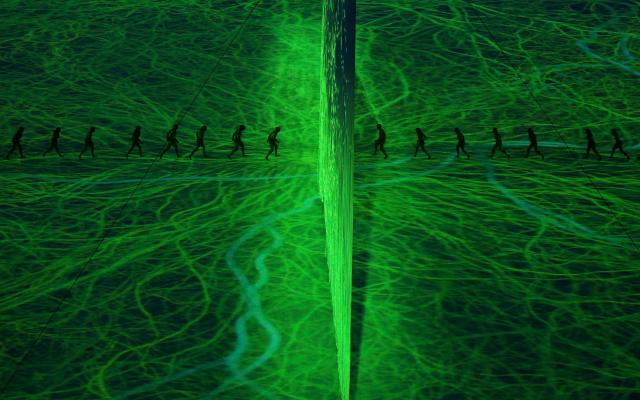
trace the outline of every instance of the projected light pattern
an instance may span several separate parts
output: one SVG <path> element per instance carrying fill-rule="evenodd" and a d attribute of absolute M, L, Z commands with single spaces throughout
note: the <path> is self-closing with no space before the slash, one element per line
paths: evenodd
<path fill-rule="evenodd" d="M 632 399 L 638 396 L 640 259 L 619 224 L 640 241 L 638 168 L 640 107 L 637 9 L 629 2 L 536 1 L 424 2 L 358 2 L 354 207 L 354 284 L 352 338 L 351 399 Z M 175 160 L 171 153 L 151 171 L 31 356 L 25 360 L 2 399 L 243 399 L 260 397 L 335 400 L 341 396 L 325 246 L 325 227 L 317 180 L 322 4 L 281 1 L 258 8 L 178 132 L 182 153 L 190 151 L 196 128 L 206 123 L 209 159 Z M 0 384 L 6 379 L 133 188 L 153 155 L 161 149 L 164 132 L 202 79 L 251 6 L 232 2 L 71 2 L 58 7 L 14 1 L 2 2 L 0 127 L 4 146 L 19 124 L 25 125 L 25 160 L 2 161 L 0 213 Z M 610 213 L 577 164 L 585 144 L 581 128 L 590 125 L 604 157 L 613 144 L 607 130 L 617 126 L 634 160 L 580 160 L 614 210 Z M 225 160 L 234 126 L 245 122 L 248 158 Z M 489 160 L 492 126 L 500 129 L 513 160 Z M 41 159 L 51 128 L 62 125 L 61 148 L 66 157 Z M 98 126 L 95 136 L 97 159 L 74 160 L 90 124 Z M 389 160 L 371 157 L 377 121 L 387 128 Z M 134 124 L 141 124 L 144 158 L 123 160 Z M 546 160 L 524 158 L 527 126 L 535 127 Z M 280 156 L 264 160 L 267 133 L 275 124 L 282 125 Z M 455 160 L 453 126 L 465 132 L 472 160 Z M 424 128 L 433 160 L 413 156 L 416 125 Z M 517 76 L 523 78 L 569 145 L 567 150 Z M 482 14 L 495 37 L 488 34 L 476 16 Z M 241 319 L 259 309 L 266 320 L 253 318 Z"/>
<path fill-rule="evenodd" d="M 351 321 L 352 286 L 353 187 L 353 150 L 355 63 L 355 29 L 356 9 L 354 0 L 333 0 L 323 3 L 322 69 L 323 75 L 321 85 L 321 111 L 318 168 L 318 177 L 320 197 L 324 205 L 326 236 L 326 253 L 332 299 L 334 325 L 338 357 L 338 370 L 340 385 L 341 399 L 348 400 L 350 387 Z"/>

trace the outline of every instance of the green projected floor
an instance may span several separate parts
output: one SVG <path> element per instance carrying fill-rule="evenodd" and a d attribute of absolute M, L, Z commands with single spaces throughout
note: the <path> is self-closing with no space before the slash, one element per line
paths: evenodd
<path fill-rule="evenodd" d="M 339 399 L 337 359 L 325 249 L 325 228 L 317 181 L 321 23 L 321 2 L 262 1 L 179 127 L 180 153 L 191 152 L 197 127 L 207 123 L 207 159 L 199 152 L 191 162 L 168 152 L 137 185 L 163 144 L 163 134 L 187 105 L 254 3 L 177 1 L 131 2 L 64 1 L 50 4 L 8 0 L 1 5 L 0 46 L 0 130 L 5 146 L 19 125 L 26 126 L 23 144 L 27 158 L 1 162 L 0 241 L 0 381 L 1 399 Z M 605 1 L 542 1 L 358 2 L 351 384 L 351 399 L 528 399 L 636 399 L 640 397 L 640 218 L 639 155 L 640 151 L 640 22 L 637 2 Z M 233 130 L 240 122 L 248 126 L 244 136 L 248 157 L 227 160 Z M 581 127 L 593 129 L 603 160 L 577 160 L 585 145 Z M 513 159 L 489 159 L 492 126 L 499 127 Z M 609 159 L 611 127 L 617 127 L 633 160 Z M 546 159 L 524 158 L 527 126 L 534 126 Z M 88 126 L 95 125 L 96 159 L 76 160 Z M 134 125 L 141 124 L 144 157 L 124 159 Z M 378 121 L 386 128 L 389 159 L 371 155 Z M 62 126 L 61 149 L 66 157 L 42 156 L 54 126 Z M 267 133 L 276 125 L 281 125 L 279 156 L 264 160 Z M 432 160 L 413 156 L 416 125 L 424 128 Z M 455 159 L 455 125 L 465 133 L 472 160 Z"/>

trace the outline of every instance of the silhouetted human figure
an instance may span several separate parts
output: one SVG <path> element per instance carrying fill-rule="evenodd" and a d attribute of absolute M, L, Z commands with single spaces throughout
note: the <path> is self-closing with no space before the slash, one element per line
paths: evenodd
<path fill-rule="evenodd" d="M 490 158 L 493 158 L 496 150 L 500 150 L 502 153 L 506 155 L 509 160 L 510 158 L 510 154 L 503 148 L 502 135 L 498 132 L 497 128 L 494 127 L 492 130 L 494 137 L 495 143 L 492 149 L 491 153 Z"/>
<path fill-rule="evenodd" d="M 245 125 L 239 125 L 239 126 L 234 132 L 232 136 L 232 140 L 234 143 L 234 147 L 230 154 L 226 155 L 230 159 L 233 154 L 239 149 L 241 149 L 242 155 L 244 157 L 246 156 L 244 148 L 244 144 L 242 141 L 242 133 L 245 129 Z"/>
<path fill-rule="evenodd" d="M 207 130 L 207 126 L 203 125 L 196 133 L 196 146 L 192 151 L 188 158 L 191 159 L 194 153 L 201 147 L 203 152 L 204 157 L 206 158 L 206 151 L 204 141 L 204 135 Z"/>
<path fill-rule="evenodd" d="M 611 151 L 610 158 L 610 160 L 613 156 L 616 150 L 620 150 L 620 152 L 628 159 L 626 160 L 630 159 L 630 155 L 623 149 L 623 147 L 619 134 L 615 128 L 611 130 L 611 134 L 614 138 L 615 142 Z"/>
<path fill-rule="evenodd" d="M 465 144 L 466 144 L 464 135 L 461 132 L 459 128 L 455 128 L 454 130 L 456 134 L 457 138 L 457 142 L 458 141 L 456 146 L 457 158 L 459 158 L 460 152 L 461 150 L 467 157 L 467 159 L 471 159 L 469 154 L 465 149 Z"/>
<path fill-rule="evenodd" d="M 54 149 L 59 156 L 59 157 L 63 157 L 63 153 L 62 155 L 59 150 L 58 141 L 61 135 L 61 129 L 60 127 L 56 127 L 52 134 L 51 141 L 51 143 L 47 150 L 43 153 L 43 157 L 50 151 Z"/>
<path fill-rule="evenodd" d="M 281 129 L 278 125 L 269 135 L 267 139 L 267 141 L 270 146 L 270 150 L 264 158 L 268 160 L 269 155 L 274 151 L 277 158 L 278 154 L 278 149 L 279 141 L 277 140 L 277 136 Z"/>
<path fill-rule="evenodd" d="M 431 156 L 429 153 L 425 148 L 425 142 L 426 136 L 424 132 L 419 128 L 416 128 L 417 140 L 416 146 L 415 148 L 414 157 L 418 156 L 417 155 L 418 149 L 420 149 L 425 153 L 427 154 L 429 160 L 430 158 L 431 160 Z"/>
<path fill-rule="evenodd" d="M 528 128 L 528 135 L 530 143 L 527 149 L 527 152 L 525 157 L 528 158 L 531 150 L 533 148 L 538 155 L 540 155 L 543 160 L 544 160 L 544 156 L 538 148 L 537 137 L 532 128 Z"/>
<path fill-rule="evenodd" d="M 95 158 L 94 145 L 92 138 L 94 132 L 95 132 L 96 128 L 92 126 L 93 127 L 90 127 L 84 141 L 84 146 L 82 150 L 79 155 L 80 160 L 82 156 L 89 148 L 91 151 L 92 158 Z"/>
<path fill-rule="evenodd" d="M 377 154 L 377 150 L 380 149 L 380 151 L 384 154 L 384 158 L 387 159 L 388 155 L 384 148 L 384 145 L 386 141 L 386 133 L 383 128 L 381 124 L 377 124 L 376 127 L 378 131 L 378 138 L 375 140 L 374 145 L 374 151 L 373 155 L 375 156 Z"/>
<path fill-rule="evenodd" d="M 126 155 L 126 159 L 135 147 L 137 147 L 139 151 L 139 156 L 142 157 L 141 140 L 140 141 L 141 132 L 141 128 L 140 126 L 136 126 L 132 134 L 132 144 Z"/>
<path fill-rule="evenodd" d="M 600 159 L 601 161 L 601 156 L 597 150 L 596 147 L 596 143 L 594 139 L 593 135 L 590 129 L 585 127 L 584 131 L 588 142 L 587 145 L 586 153 L 584 157 L 584 158 L 588 158 L 591 150 L 597 155 L 599 161 Z"/>
<path fill-rule="evenodd" d="M 166 136 L 166 145 L 159 157 L 161 160 L 163 156 L 172 146 L 174 149 L 176 154 L 176 158 L 180 157 L 178 148 L 177 144 L 179 143 L 176 136 L 177 136 L 178 124 L 174 124 L 172 128 L 169 131 Z"/>
<path fill-rule="evenodd" d="M 20 158 L 25 158 L 24 154 L 23 153 L 23 149 L 20 141 L 23 135 L 24 129 L 24 127 L 19 127 L 18 129 L 12 138 L 12 146 L 6 156 L 6 159 L 9 159 L 12 154 L 17 148 L 18 152 L 19 150 Z"/>

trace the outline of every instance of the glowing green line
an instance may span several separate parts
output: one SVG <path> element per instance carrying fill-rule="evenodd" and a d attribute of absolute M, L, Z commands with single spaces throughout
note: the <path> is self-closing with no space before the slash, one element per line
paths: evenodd
<path fill-rule="evenodd" d="M 342 399 L 349 399 L 350 373 L 350 342 L 352 266 L 353 188 L 353 146 L 355 58 L 355 0 L 333 0 L 323 3 L 323 27 L 321 103 L 321 114 L 319 142 L 319 186 L 320 196 L 324 204 L 326 235 L 326 252 L 332 296 L 333 316 L 338 356 L 338 371 Z"/>

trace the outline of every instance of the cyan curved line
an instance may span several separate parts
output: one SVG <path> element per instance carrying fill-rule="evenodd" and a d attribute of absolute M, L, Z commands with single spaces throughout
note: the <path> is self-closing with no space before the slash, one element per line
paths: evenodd
<path fill-rule="evenodd" d="M 282 245 L 282 237 L 270 224 L 288 216 L 302 212 L 310 208 L 320 198 L 317 194 L 304 200 L 301 207 L 265 217 L 257 224 L 251 227 L 232 244 L 225 255 L 225 261 L 242 286 L 248 309 L 237 319 L 235 326 L 237 337 L 236 347 L 227 357 L 184 370 L 160 380 L 136 388 L 116 397 L 116 399 L 123 399 L 135 394 L 145 392 L 172 381 L 189 376 L 195 373 L 225 365 L 233 375 L 202 399 L 210 399 L 224 391 L 230 384 L 237 383 L 250 386 L 253 390 L 269 399 L 275 399 L 276 397 L 247 378 L 248 374 L 262 365 L 276 352 L 280 344 L 280 334 L 262 313 L 259 291 L 268 281 L 268 270 L 265 262 L 268 255 Z M 599 235 L 588 228 L 564 216 L 549 213 L 517 197 L 496 180 L 492 163 L 487 163 L 487 180 L 503 194 L 529 215 L 547 222 L 561 228 L 568 228 L 574 232 L 583 236 L 596 237 L 616 244 L 620 241 Z M 241 246 L 263 230 L 267 231 L 273 239 L 271 245 L 256 257 L 255 266 L 258 272 L 258 278 L 253 285 L 242 272 L 235 261 L 235 257 Z M 249 347 L 246 323 L 253 317 L 269 334 L 269 344 L 260 357 L 244 368 L 240 367 L 240 360 Z M 365 188 L 385 185 L 413 180 L 417 177 L 428 176 L 448 166 L 456 158 L 453 152 L 433 168 L 409 175 L 373 183 L 357 184 L 354 188 Z M 539 142 L 542 147 L 567 147 L 561 142 Z M 414 157 L 406 157 L 393 162 L 395 165 L 403 164 Z M 511 141 L 510 145 L 527 145 L 529 141 Z M 372 164 L 355 169 L 372 169 L 381 165 Z M 295 177 L 314 177 L 318 174 L 295 175 Z M 577 145 L 568 145 L 575 148 L 582 147 Z M 639 143 L 631 148 L 640 147 Z M 252 180 L 248 177 L 242 180 Z M 260 177 L 266 179 L 272 177 Z"/>
<path fill-rule="evenodd" d="M 576 45 L 581 49 L 589 56 L 593 58 L 610 64 L 614 66 L 624 70 L 636 76 L 640 77 L 640 72 L 635 70 L 632 68 L 624 64 L 606 57 L 600 55 L 591 50 L 584 40 L 577 40 Z"/>
<path fill-rule="evenodd" d="M 268 281 L 268 271 L 265 262 L 267 256 L 281 246 L 283 242 L 280 234 L 271 226 L 274 222 L 291 215 L 303 212 L 310 208 L 319 197 L 315 195 L 306 199 L 301 206 L 295 209 L 275 214 L 265 218 L 248 230 L 230 246 L 225 256 L 225 261 L 240 283 L 244 291 L 244 295 L 247 305 L 246 310 L 237 320 L 235 326 L 237 338 L 236 347 L 225 359 L 225 364 L 232 371 L 232 376 L 226 379 L 222 384 L 207 395 L 202 399 L 211 399 L 225 391 L 230 384 L 239 382 L 247 384 L 265 398 L 273 399 L 275 396 L 246 378 L 248 374 L 268 361 L 277 350 L 281 340 L 279 333 L 262 312 L 259 291 Z M 241 246 L 258 234 L 261 230 L 266 230 L 273 238 L 271 245 L 260 253 L 255 261 L 255 266 L 258 272 L 258 278 L 255 284 L 251 284 L 235 261 L 235 256 Z M 266 350 L 248 366 L 242 367 L 240 363 L 242 356 L 248 349 L 249 345 L 246 324 L 252 317 L 267 333 L 269 340 Z"/>
<path fill-rule="evenodd" d="M 493 164 L 489 163 L 485 163 L 487 180 L 501 193 L 515 204 L 527 214 L 539 220 L 544 221 L 560 229 L 570 231 L 579 236 L 586 237 L 592 239 L 596 239 L 623 247 L 622 240 L 601 235 L 595 232 L 589 228 L 567 217 L 538 207 L 526 201 L 521 199 L 515 195 L 498 181 L 495 176 L 495 172 Z"/>
<path fill-rule="evenodd" d="M 636 76 L 640 77 L 640 72 L 623 63 L 610 59 L 612 58 L 605 57 L 595 52 L 587 45 L 586 40 L 580 39 L 575 42 L 577 46 L 590 57 L 610 64 Z M 598 31 L 607 25 L 611 25 L 615 26 L 620 19 L 617 15 L 606 22 L 593 28 L 590 32 L 589 40 L 596 40 L 598 36 Z M 636 58 L 630 53 L 627 44 L 628 38 L 628 34 L 625 34 L 618 45 L 621 49 L 624 55 L 632 61 Z M 609 10 L 611 12 L 616 12 L 612 8 L 605 5 Z"/>

